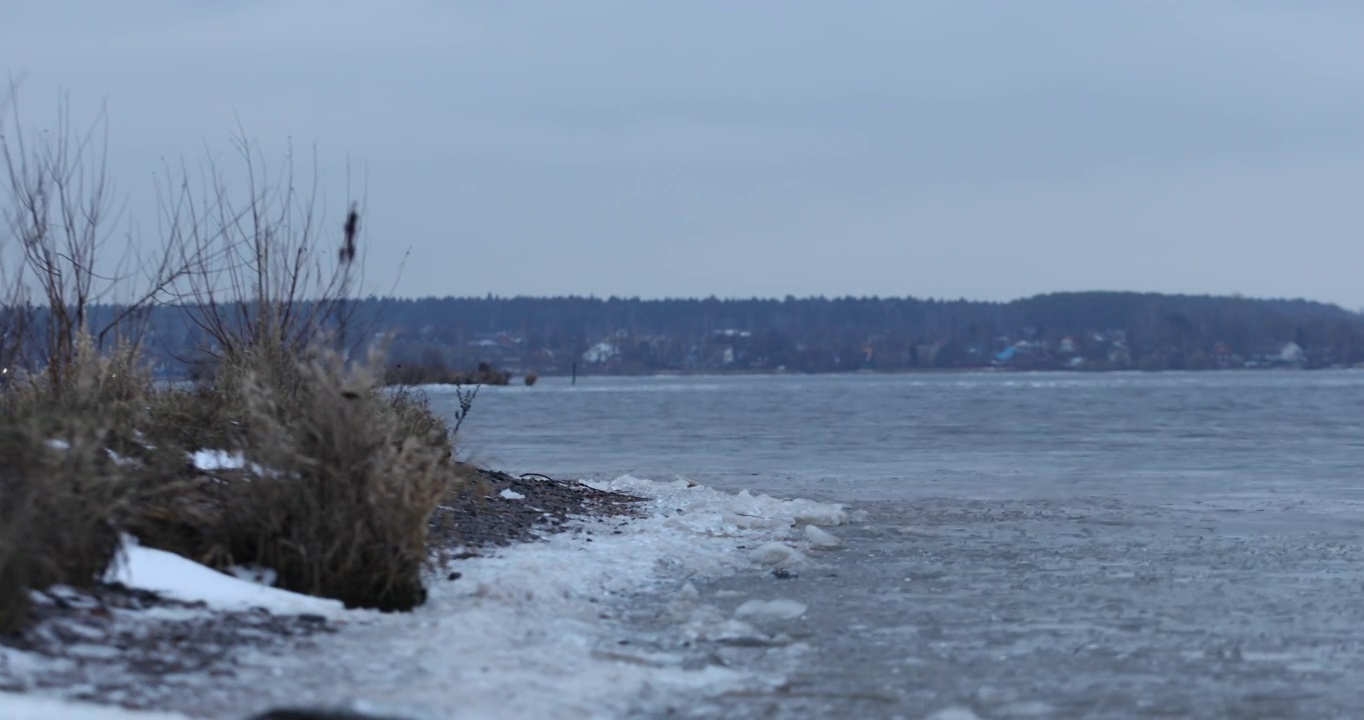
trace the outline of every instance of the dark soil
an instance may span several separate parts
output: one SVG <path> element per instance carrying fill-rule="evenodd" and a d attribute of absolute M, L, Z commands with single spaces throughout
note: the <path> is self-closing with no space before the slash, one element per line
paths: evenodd
<path fill-rule="evenodd" d="M 429 544 L 434 550 L 476 554 L 479 548 L 503 546 L 532 540 L 545 534 L 561 531 L 573 516 L 633 516 L 641 498 L 594 489 L 576 481 L 560 480 L 537 474 L 511 475 L 507 473 L 469 467 L 476 476 L 476 492 L 462 492 L 448 499 L 433 517 Z M 510 499 L 500 494 L 505 490 L 522 495 L 524 499 Z"/>
<path fill-rule="evenodd" d="M 134 708 L 152 708 L 174 693 L 184 693 L 187 686 L 234 674 L 236 651 L 248 648 L 275 653 L 293 652 L 311 636 L 336 630 L 324 617 L 309 615 L 275 615 L 263 610 L 240 612 L 205 612 L 203 603 L 183 603 L 117 584 L 101 586 L 87 593 L 59 587 L 35 594 L 34 621 L 22 632 L 0 636 L 0 649 L 11 648 L 37 657 L 39 664 L 31 668 L 10 667 L 0 659 L 0 690 L 16 691 L 49 690 L 70 698 Z"/>

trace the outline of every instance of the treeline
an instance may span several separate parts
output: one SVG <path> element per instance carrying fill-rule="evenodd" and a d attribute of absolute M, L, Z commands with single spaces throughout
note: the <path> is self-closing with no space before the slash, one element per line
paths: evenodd
<path fill-rule="evenodd" d="M 1364 363 L 1364 317 L 1333 305 L 1300 300 L 1104 292 L 1047 294 L 1010 302 L 941 301 L 904 298 L 666 299 L 565 297 L 354 299 L 350 327 L 363 329 L 366 338 L 388 337 L 394 362 L 437 364 L 470 369 L 483 362 L 520 373 L 567 373 L 576 363 L 579 372 L 626 373 L 703 370 L 822 372 L 861 369 L 889 370 L 1002 366 L 1035 368 L 1148 369 L 1239 367 L 1276 362 L 1291 342 L 1302 350 L 1300 364 L 1311 367 Z M 153 310 L 147 346 L 171 374 L 186 372 L 209 339 L 174 307 Z"/>

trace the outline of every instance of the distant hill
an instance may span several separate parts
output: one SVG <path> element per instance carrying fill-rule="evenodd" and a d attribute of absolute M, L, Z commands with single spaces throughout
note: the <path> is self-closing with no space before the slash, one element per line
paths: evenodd
<path fill-rule="evenodd" d="M 1364 317 L 1334 305 L 1298 300 L 1108 292 L 1073 292 L 1041 295 L 1005 303 L 904 298 L 666 299 L 563 297 L 358 299 L 359 328 L 393 336 L 392 357 L 396 363 L 440 362 L 469 369 L 484 361 L 517 372 L 568 373 L 576 363 L 579 372 L 634 373 L 669 371 L 787 371 L 810 372 L 992 367 L 1040 369 L 1193 369 L 1278 365 L 1313 367 L 1364 363 Z M 148 348 L 169 373 L 180 373 L 202 339 L 175 308 L 159 308 L 152 316 Z"/>

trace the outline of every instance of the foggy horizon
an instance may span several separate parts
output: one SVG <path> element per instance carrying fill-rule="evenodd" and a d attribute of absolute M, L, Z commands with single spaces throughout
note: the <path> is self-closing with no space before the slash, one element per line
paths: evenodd
<path fill-rule="evenodd" d="M 554 296 L 669 298 L 900 297 L 1001 302 L 1054 292 L 1148 292 L 1322 301 L 1356 312 L 1363 306 L 1364 154 L 1364 8 L 1338 3 L 1207 2 L 1196 5 L 1101 5 L 1075 0 L 1006 5 L 991 2 L 734 5 L 717 2 L 641 6 L 620 1 L 525 5 L 323 2 L 193 4 L 164 0 L 126 7 L 70 0 L 13 8 L 0 32 L 0 72 L 22 79 L 20 117 L 29 128 L 49 123 L 61 88 L 79 124 L 108 104 L 111 176 L 143 238 L 156 232 L 153 178 L 168 163 L 226 154 L 238 122 L 273 162 L 291 139 L 300 150 L 316 146 L 331 214 L 339 215 L 348 195 L 364 195 L 369 294 L 407 297 Z"/>

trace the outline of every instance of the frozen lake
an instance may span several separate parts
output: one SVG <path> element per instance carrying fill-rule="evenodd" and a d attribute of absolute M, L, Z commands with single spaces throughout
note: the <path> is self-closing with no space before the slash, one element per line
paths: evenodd
<path fill-rule="evenodd" d="M 481 461 L 514 470 L 603 479 L 626 473 L 663 480 L 682 476 L 721 488 L 844 502 L 866 513 L 861 521 L 839 529 L 846 546 L 788 579 L 738 575 L 699 586 L 707 598 L 779 594 L 810 606 L 787 630 L 810 645 L 783 693 L 728 697 L 717 706 L 678 708 L 679 715 L 746 717 L 920 717 L 954 708 L 983 717 L 1346 717 L 1364 705 L 1364 412 L 1364 372 L 1128 375 L 986 375 L 675 378 L 591 378 L 485 390 L 465 428 L 466 451 Z M 776 660 L 757 650 L 726 659 L 759 667 Z"/>

